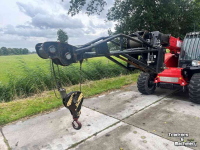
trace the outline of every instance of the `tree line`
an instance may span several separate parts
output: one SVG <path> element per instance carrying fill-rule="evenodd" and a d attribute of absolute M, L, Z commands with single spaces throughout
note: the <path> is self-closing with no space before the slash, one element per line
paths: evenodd
<path fill-rule="evenodd" d="M 14 55 L 29 54 L 30 53 L 28 49 L 26 48 L 11 48 L 1 47 L 0 50 L 0 56 L 9 55 Z"/>

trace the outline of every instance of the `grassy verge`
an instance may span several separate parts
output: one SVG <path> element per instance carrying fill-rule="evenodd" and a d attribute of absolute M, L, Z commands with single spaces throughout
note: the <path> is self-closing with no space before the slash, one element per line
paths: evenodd
<path fill-rule="evenodd" d="M 9 69 L 9 72 L 5 79 L 7 79 L 7 82 L 3 82 L 0 80 L 0 98 L 0 102 L 8 102 L 13 100 L 17 98 L 23 98 L 31 96 L 31 95 L 40 93 L 44 91 L 52 90 L 54 86 L 54 81 L 51 75 L 50 68 L 50 60 L 41 60 L 37 64 L 39 56 L 33 55 L 31 56 L 27 56 L 23 59 L 19 57 L 16 61 L 12 61 L 17 63 L 17 66 L 15 68 Z M 82 68 L 82 81 L 84 82 L 89 80 L 91 81 L 100 80 L 105 78 L 109 78 L 116 77 L 122 74 L 127 76 L 127 70 L 123 69 L 119 66 L 112 62 L 107 60 L 106 58 L 93 58 L 84 61 Z M 69 66 L 65 67 L 60 66 L 60 74 L 61 82 L 63 86 L 68 86 L 75 85 L 79 83 L 79 63 L 77 63 Z M 5 63 L 1 63 L 0 67 L 4 68 L 0 74 L 0 79 L 2 74 L 4 77 L 6 73 L 5 68 L 9 68 L 9 64 Z M 30 63 L 26 57 L 30 57 L 31 61 L 35 60 L 35 63 Z M 12 60 L 13 57 L 6 58 Z"/>
<path fill-rule="evenodd" d="M 49 91 L 43 93 L 38 96 L 32 97 L 25 99 L 12 101 L 7 103 L 0 103 L 0 125 L 4 125 L 22 118 L 31 116 L 53 109 L 58 108 L 63 105 L 62 104 L 62 100 L 55 97 L 53 91 Z M 137 72 L 136 74 L 124 75 L 118 77 L 106 79 L 95 81 L 91 81 L 86 83 L 82 85 L 82 91 L 84 94 L 85 98 L 96 95 L 97 94 L 114 89 L 118 89 L 125 85 L 132 84 L 130 83 L 136 82 L 137 79 L 139 74 Z M 67 92 L 69 92 L 79 90 L 79 85 L 75 85 L 66 88 Z"/>

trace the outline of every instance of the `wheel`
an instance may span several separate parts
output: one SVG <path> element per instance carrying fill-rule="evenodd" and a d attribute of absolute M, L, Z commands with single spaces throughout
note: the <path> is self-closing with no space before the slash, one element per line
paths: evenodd
<path fill-rule="evenodd" d="M 154 76 L 147 73 L 141 73 L 137 81 L 137 85 L 139 92 L 146 95 L 150 95 L 150 94 L 154 93 L 154 92 L 156 88 L 156 84 L 154 82 L 155 77 Z"/>
<path fill-rule="evenodd" d="M 154 76 L 149 74 L 150 73 L 141 73 L 137 81 L 137 85 L 139 92 L 146 95 L 150 95 L 150 94 L 154 93 L 155 89 L 156 89 L 156 84 L 154 82 L 155 77 Z"/>
<path fill-rule="evenodd" d="M 200 104 L 200 73 L 196 73 L 198 74 L 194 74 L 191 79 L 190 81 L 189 88 L 189 97 L 191 101 L 195 103 Z"/>

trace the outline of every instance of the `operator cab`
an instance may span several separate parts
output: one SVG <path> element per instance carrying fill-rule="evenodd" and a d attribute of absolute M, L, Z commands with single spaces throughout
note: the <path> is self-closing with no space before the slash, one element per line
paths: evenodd
<path fill-rule="evenodd" d="M 183 68 L 194 67 L 199 67 L 200 63 L 200 32 L 190 32 L 192 33 L 187 33 L 184 39 L 181 50 L 179 61 L 179 67 Z"/>

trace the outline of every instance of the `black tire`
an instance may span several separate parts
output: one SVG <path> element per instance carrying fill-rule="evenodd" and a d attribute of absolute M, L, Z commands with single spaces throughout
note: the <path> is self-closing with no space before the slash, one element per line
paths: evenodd
<path fill-rule="evenodd" d="M 190 81 L 189 88 L 189 97 L 191 101 L 195 103 L 200 104 L 200 73 L 197 73 L 193 75 Z"/>
<path fill-rule="evenodd" d="M 139 92 L 146 95 L 150 95 L 150 94 L 154 93 L 154 92 L 156 88 L 156 84 L 154 83 L 154 79 L 155 77 L 147 73 L 141 73 L 137 81 L 137 85 L 138 89 Z"/>

